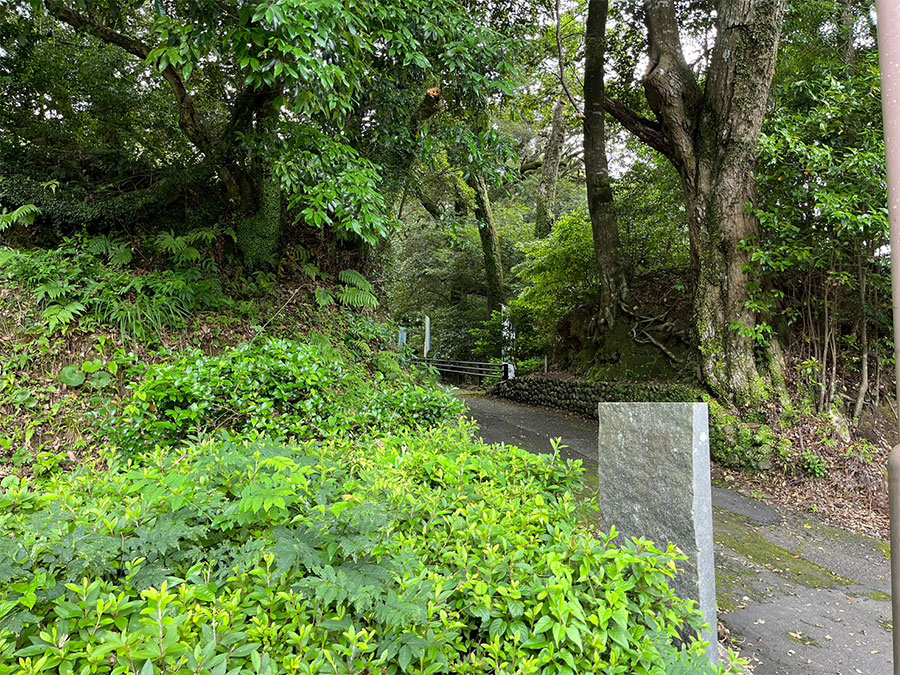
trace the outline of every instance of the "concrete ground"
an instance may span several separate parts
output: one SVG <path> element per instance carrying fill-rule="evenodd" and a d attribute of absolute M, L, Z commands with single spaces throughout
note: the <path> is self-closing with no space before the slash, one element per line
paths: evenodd
<path fill-rule="evenodd" d="M 807 514 L 791 512 L 744 496 L 726 486 L 713 486 L 719 620 L 731 632 L 733 641 L 758 675 L 803 675 L 809 673 L 888 675 L 892 674 L 890 584 L 887 548 L 883 542 L 825 526 Z M 464 392 L 459 395 L 465 400 L 485 442 L 513 444 L 533 452 L 551 453 L 550 439 L 560 437 L 567 447 L 561 453 L 565 458 L 582 460 L 589 475 L 595 473 L 599 459 L 596 422 L 560 412 Z"/>

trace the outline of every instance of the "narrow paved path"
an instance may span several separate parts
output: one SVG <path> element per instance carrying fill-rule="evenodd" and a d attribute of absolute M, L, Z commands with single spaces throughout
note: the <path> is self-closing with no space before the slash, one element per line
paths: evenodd
<path fill-rule="evenodd" d="M 876 540 L 830 528 L 807 516 L 765 504 L 722 486 L 713 486 L 713 498 L 719 616 L 758 675 L 804 675 L 808 673 L 891 675 L 890 580 L 885 545 Z M 478 425 L 481 437 L 488 443 L 506 443 L 539 453 L 551 453 L 550 439 L 560 437 L 568 447 L 562 454 L 569 459 L 582 459 L 588 474 L 597 472 L 598 455 L 596 422 L 556 411 L 517 404 L 468 392 L 461 393 Z"/>

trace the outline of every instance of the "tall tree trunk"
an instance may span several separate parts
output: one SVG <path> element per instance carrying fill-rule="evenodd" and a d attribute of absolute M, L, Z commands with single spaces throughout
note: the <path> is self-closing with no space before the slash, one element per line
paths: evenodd
<path fill-rule="evenodd" d="M 646 98 L 657 119 L 644 119 L 618 102 L 606 100 L 606 109 L 647 144 L 666 154 L 681 175 L 687 206 L 695 289 L 695 315 L 702 374 L 706 382 L 718 394 L 737 403 L 756 403 L 760 381 L 752 335 L 757 320 L 749 308 L 749 278 L 743 269 L 748 257 L 739 244 L 756 236 L 759 221 L 745 208 L 755 197 L 755 171 L 758 142 L 777 55 L 786 0 L 720 0 L 717 4 L 716 40 L 702 87 L 683 54 L 674 0 L 644 0 L 648 39 L 648 69 L 643 81 Z"/>
<path fill-rule="evenodd" d="M 244 260 L 248 267 L 255 269 L 271 265 L 276 262 L 278 247 L 281 237 L 282 209 L 282 194 L 279 182 L 272 169 L 266 169 L 260 181 L 261 187 L 259 191 L 261 195 L 256 210 L 246 217 L 237 219 L 235 231 L 237 243 L 243 255 Z"/>
<path fill-rule="evenodd" d="M 618 224 L 615 213 L 606 152 L 605 106 L 605 80 L 604 71 L 606 42 L 605 38 L 608 9 L 608 0 L 589 0 L 586 27 L 584 89 L 585 104 L 584 121 L 584 155 L 589 213 L 591 220 L 595 258 L 600 282 L 600 318 L 602 323 L 610 327 L 614 322 L 620 300 L 627 294 L 627 286 L 621 262 L 621 245 Z"/>
<path fill-rule="evenodd" d="M 750 259 L 740 243 L 753 239 L 758 233 L 759 221 L 746 207 L 757 199 L 755 174 L 760 133 L 776 62 L 786 0 L 761 0 L 751 3 L 740 0 L 719 3 L 716 41 L 711 59 L 695 143 L 697 174 L 696 188 L 701 209 L 693 208 L 689 216 L 696 261 L 696 319 L 704 375 L 713 388 L 739 403 L 753 403 L 758 395 L 759 374 L 756 367 L 755 342 L 749 335 L 756 326 L 756 315 L 748 308 L 750 280 L 745 270 Z M 691 177 L 690 164 L 681 171 L 686 181 Z"/>
<path fill-rule="evenodd" d="M 740 399 L 753 390 L 757 376 L 754 342 L 748 333 L 756 324 L 756 316 L 747 306 L 749 281 L 744 267 L 750 262 L 747 252 L 739 246 L 740 242 L 755 235 L 758 222 L 746 211 L 746 204 L 752 197 L 752 183 L 715 166 L 715 158 L 699 158 L 695 175 L 685 182 L 687 212 L 690 231 L 694 279 L 694 296 L 695 319 L 704 379 L 715 391 Z"/>
<path fill-rule="evenodd" d="M 858 265 L 858 285 L 860 305 L 860 347 L 861 351 L 860 378 L 860 383 L 853 412 L 853 418 L 854 424 L 858 425 L 861 417 L 862 411 L 869 388 L 869 350 L 868 327 L 868 315 L 866 310 L 867 290 L 867 279 L 865 263 L 861 253 L 859 254 Z"/>
<path fill-rule="evenodd" d="M 232 162 L 222 166 L 217 170 L 217 174 L 222 182 L 229 197 L 236 206 L 239 217 L 244 218 L 252 217 L 260 209 L 261 195 L 261 180 L 253 173 L 259 173 L 236 162 Z"/>
<path fill-rule="evenodd" d="M 839 15 L 839 23 L 841 32 L 842 52 L 841 56 L 842 60 L 845 65 L 853 65 L 856 60 L 855 37 L 855 28 L 857 16 L 852 0 L 841 0 Z"/>
<path fill-rule="evenodd" d="M 251 268 L 257 269 L 275 263 L 282 232 L 282 193 L 280 181 L 272 165 L 260 157 L 243 162 L 233 161 L 224 166 L 231 173 L 230 180 L 237 187 L 232 197 L 239 209 L 239 218 L 236 225 L 236 240 L 246 264 Z M 278 113 L 271 105 L 263 105 L 252 114 L 254 132 L 260 136 L 274 131 Z M 235 189 L 227 182 L 229 193 Z"/>
<path fill-rule="evenodd" d="M 535 219 L 535 236 L 541 238 L 546 237 L 550 232 L 555 221 L 556 196 L 559 168 L 563 147 L 566 123 L 565 118 L 565 100 L 560 97 L 555 107 L 550 133 L 546 146 L 542 171 L 542 176 L 539 186 L 537 197 Z"/>
<path fill-rule="evenodd" d="M 477 222 L 482 247 L 487 289 L 487 304 L 489 317 L 496 311 L 501 311 L 503 298 L 503 286 L 502 269 L 499 242 L 495 226 L 486 184 L 482 176 L 472 176 L 467 181 L 470 188 L 474 191 L 475 197 L 474 215 Z"/>

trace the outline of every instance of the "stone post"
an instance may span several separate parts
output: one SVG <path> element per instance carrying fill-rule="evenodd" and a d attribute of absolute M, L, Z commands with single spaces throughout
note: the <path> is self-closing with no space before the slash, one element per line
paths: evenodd
<path fill-rule="evenodd" d="M 707 403 L 598 403 L 599 429 L 599 497 L 604 527 L 614 526 L 626 537 L 646 537 L 664 549 L 672 541 L 690 558 L 672 584 L 677 596 L 696 601 L 709 626 L 703 635 L 710 644 L 709 654 L 714 663 L 718 663 L 714 552 L 709 449 L 708 412 Z"/>

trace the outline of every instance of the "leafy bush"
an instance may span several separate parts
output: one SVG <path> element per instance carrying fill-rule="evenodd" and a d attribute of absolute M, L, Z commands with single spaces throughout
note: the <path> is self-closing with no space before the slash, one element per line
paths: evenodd
<path fill-rule="evenodd" d="M 304 439 L 367 429 L 393 429 L 406 425 L 435 424 L 449 413 L 462 411 L 461 403 L 440 389 L 422 387 L 399 375 L 389 384 L 379 371 L 371 378 L 351 360 L 360 358 L 333 348 L 321 336 L 315 344 L 269 338 L 246 343 L 219 355 L 208 356 L 198 350 L 149 369 L 145 379 L 135 387 L 125 407 L 102 422 L 105 434 L 129 452 L 140 452 L 158 443 L 170 443 L 196 435 L 222 430 L 235 434 L 264 435 Z"/>
<path fill-rule="evenodd" d="M 350 441 L 308 442 L 295 449 L 265 442 L 218 441 L 187 445 L 174 452 L 160 449 L 136 461 L 111 458 L 71 474 L 55 471 L 38 485 L 7 476 L 0 501 L 0 674 L 37 672 L 348 673 L 655 673 L 704 672 L 699 643 L 678 649 L 678 631 L 697 624 L 698 616 L 667 587 L 680 558 L 674 548 L 661 553 L 645 540 L 614 548 L 610 537 L 592 538 L 578 526 L 585 512 L 571 494 L 579 487 L 576 468 L 513 448 L 473 443 L 468 426 L 443 427 Z"/>
<path fill-rule="evenodd" d="M 816 453 L 812 449 L 804 449 L 800 457 L 800 463 L 803 469 L 815 478 L 822 478 L 826 476 L 828 471 L 828 463 L 826 459 Z"/>
<path fill-rule="evenodd" d="M 537 324 L 545 329 L 554 329 L 563 317 L 574 308 L 589 303 L 597 297 L 598 280 L 593 250 L 593 242 L 590 220 L 585 211 L 577 211 L 565 215 L 556 222 L 549 236 L 527 245 L 525 249 L 526 260 L 516 268 L 516 272 L 525 284 L 525 289 L 514 303 L 522 305 L 534 318 Z"/>

